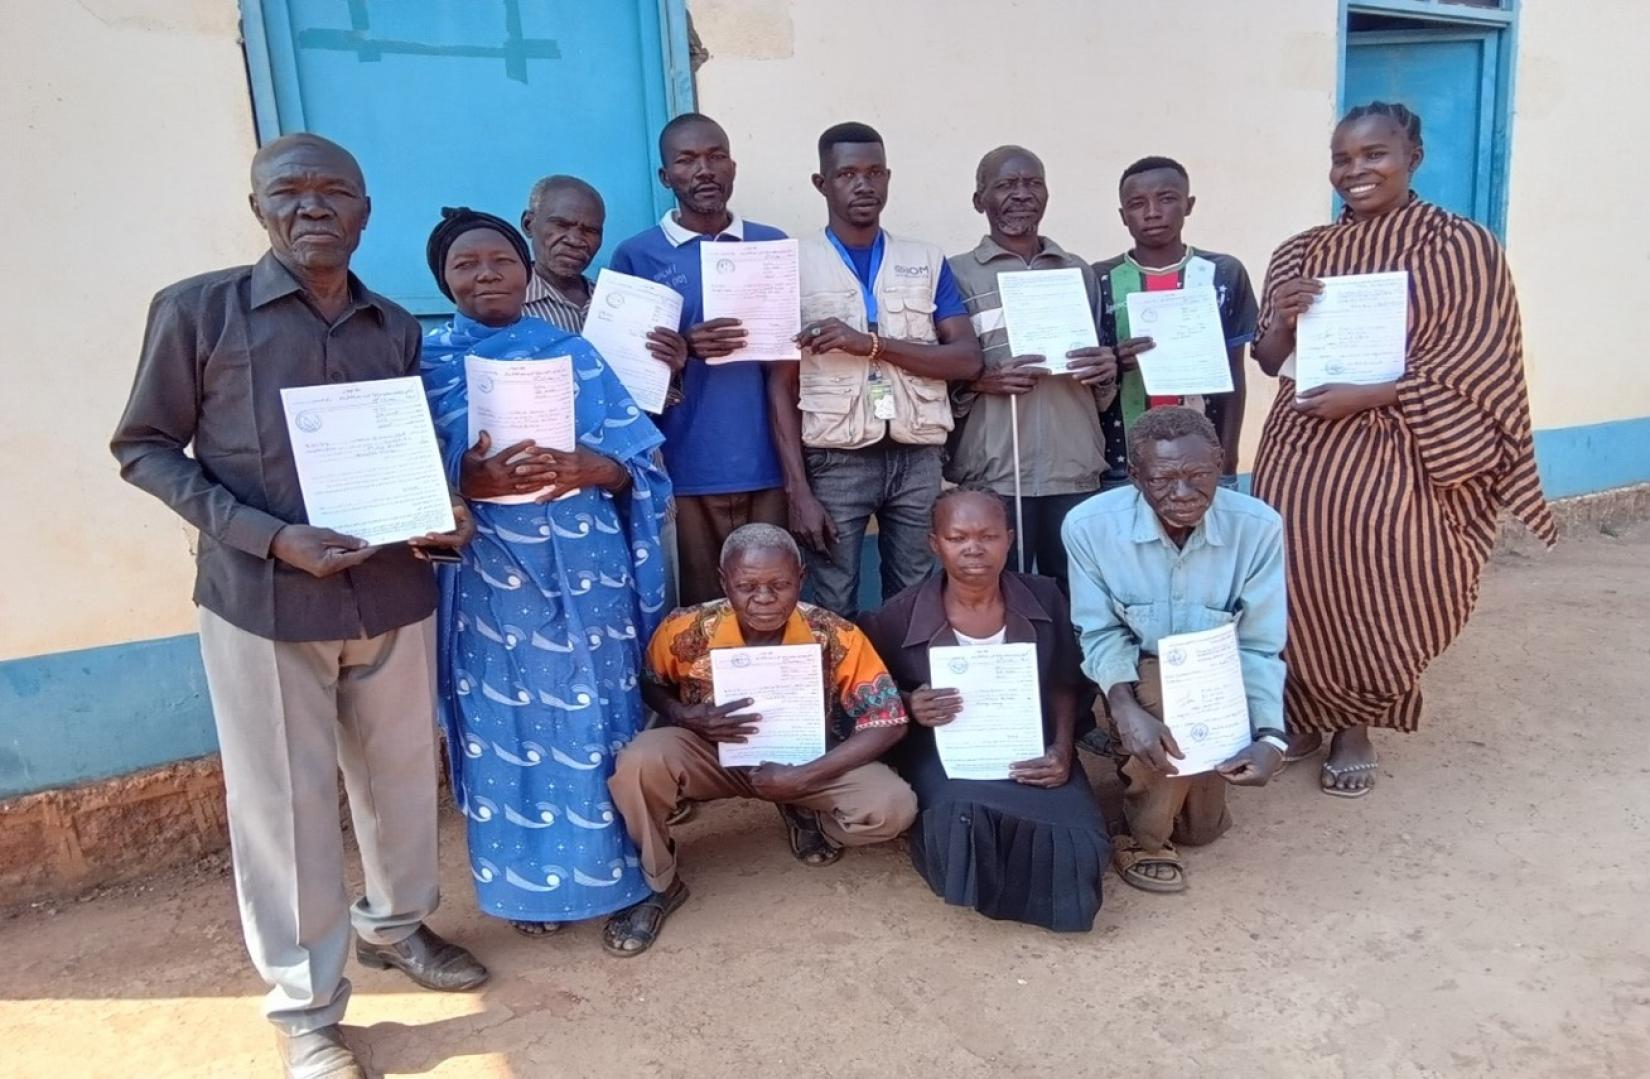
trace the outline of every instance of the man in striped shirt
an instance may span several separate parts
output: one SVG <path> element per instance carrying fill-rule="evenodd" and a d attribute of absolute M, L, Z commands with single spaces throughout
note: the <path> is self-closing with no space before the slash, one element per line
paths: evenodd
<path fill-rule="evenodd" d="M 585 273 L 602 244 L 605 221 L 605 203 L 594 187 L 581 179 L 565 175 L 549 175 L 533 186 L 520 226 L 530 239 L 533 261 L 523 312 L 572 333 L 581 334 L 595 285 Z M 687 358 L 686 341 L 671 327 L 657 327 L 647 335 L 649 352 L 678 375 Z M 680 398 L 673 387 L 673 398 Z"/>
<path fill-rule="evenodd" d="M 596 189 L 585 181 L 566 175 L 554 175 L 541 178 L 532 188 L 520 225 L 530 240 L 534 269 L 529 280 L 524 313 L 544 320 L 570 333 L 580 333 L 592 298 L 593 281 L 584 273 L 602 245 L 606 206 Z"/>

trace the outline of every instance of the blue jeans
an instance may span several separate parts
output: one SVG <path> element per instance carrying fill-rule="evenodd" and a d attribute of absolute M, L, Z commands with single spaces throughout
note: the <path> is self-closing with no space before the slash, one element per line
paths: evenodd
<path fill-rule="evenodd" d="M 860 578 L 860 554 L 870 517 L 877 517 L 883 601 L 926 578 L 933 569 L 933 556 L 928 544 L 932 507 L 941 489 L 941 446 L 912 446 L 885 441 L 858 451 L 805 449 L 806 466 L 811 488 L 836 527 L 837 539 L 828 556 L 807 549 L 808 574 L 807 593 L 810 601 L 851 619 L 857 615 Z"/>

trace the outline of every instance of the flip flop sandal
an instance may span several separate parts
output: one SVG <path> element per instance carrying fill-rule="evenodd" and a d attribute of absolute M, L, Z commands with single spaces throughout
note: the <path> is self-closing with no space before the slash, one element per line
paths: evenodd
<path fill-rule="evenodd" d="M 1131 840 L 1120 841 L 1114 851 L 1113 864 L 1119 876 L 1125 883 L 1143 891 L 1160 894 L 1171 894 L 1185 891 L 1187 887 L 1183 865 L 1177 852 L 1170 846 L 1160 853 L 1147 853 Z M 1143 874 L 1138 871 L 1149 866 L 1168 865 L 1177 872 L 1173 878 L 1166 880 Z"/>
<path fill-rule="evenodd" d="M 1349 790 L 1340 789 L 1334 785 L 1341 777 L 1361 772 L 1375 772 L 1378 767 L 1378 761 L 1338 768 L 1326 762 L 1322 767 L 1320 777 L 1320 788 L 1325 795 L 1344 798 L 1360 798 L 1367 795 L 1376 785 L 1373 781 L 1362 787 Z"/>
<path fill-rule="evenodd" d="M 561 932 L 565 927 L 566 923 L 560 922 L 537 922 L 512 920 L 510 924 L 514 930 L 524 936 L 536 938 L 553 936 Z"/>
<path fill-rule="evenodd" d="M 666 822 L 667 826 L 674 827 L 689 822 L 696 817 L 698 803 L 688 800 L 680 803 L 672 812 Z"/>
<path fill-rule="evenodd" d="M 603 948 L 609 954 L 619 958 L 632 958 L 648 950 L 656 941 L 666 919 L 688 899 L 690 893 L 685 884 L 677 878 L 665 893 L 655 893 L 648 898 L 611 916 L 603 927 Z M 621 945 L 626 942 L 637 942 L 641 946 L 627 949 Z"/>
<path fill-rule="evenodd" d="M 788 832 L 790 847 L 797 860 L 810 867 L 821 867 L 833 864 L 841 858 L 844 849 L 831 843 L 819 827 L 817 816 L 810 811 L 802 810 L 789 806 L 779 806 Z"/>

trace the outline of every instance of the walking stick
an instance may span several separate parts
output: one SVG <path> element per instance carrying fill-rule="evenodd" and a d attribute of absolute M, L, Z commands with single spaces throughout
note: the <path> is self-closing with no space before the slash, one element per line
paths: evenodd
<path fill-rule="evenodd" d="M 1010 395 L 1011 415 L 1011 434 L 1014 480 L 1016 546 L 1019 572 L 1023 574 L 1026 570 L 1026 560 L 1024 546 L 1023 509 L 1020 454 L 1020 444 L 1017 413 L 1017 396 Z"/>

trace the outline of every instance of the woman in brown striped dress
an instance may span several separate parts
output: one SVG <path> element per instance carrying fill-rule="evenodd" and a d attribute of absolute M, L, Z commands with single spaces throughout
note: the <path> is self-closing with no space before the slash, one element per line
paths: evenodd
<path fill-rule="evenodd" d="M 1495 541 L 1498 515 L 1507 509 L 1550 545 L 1557 535 L 1537 478 L 1523 368 L 1519 309 L 1502 250 L 1488 229 L 1416 198 L 1409 183 L 1423 156 L 1419 119 L 1402 106 L 1378 102 L 1351 110 L 1333 133 L 1330 180 L 1346 206 L 1338 222 L 1298 234 L 1279 247 L 1268 267 L 1254 355 L 1267 374 L 1281 375 L 1279 392 L 1265 425 L 1253 478 L 1253 491 L 1285 518 L 1289 605 L 1285 707 L 1292 734 L 1291 760 L 1313 753 L 1326 733 L 1334 735 L 1320 782 L 1326 793 L 1357 798 L 1374 786 L 1376 762 L 1370 727 L 1415 731 L 1421 711 L 1420 675 L 1464 627 L 1478 595 L 1480 573 Z M 1296 321 L 1321 290 L 1318 277 L 1402 270 L 1410 273 L 1406 371 L 1398 380 L 1374 385 L 1331 384 L 1297 394 L 1292 376 Z"/>

